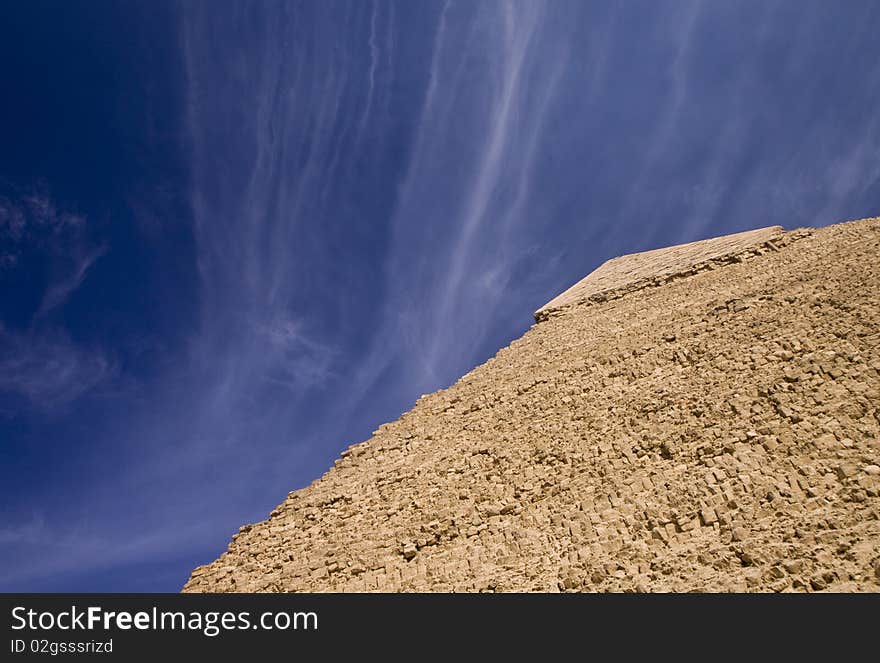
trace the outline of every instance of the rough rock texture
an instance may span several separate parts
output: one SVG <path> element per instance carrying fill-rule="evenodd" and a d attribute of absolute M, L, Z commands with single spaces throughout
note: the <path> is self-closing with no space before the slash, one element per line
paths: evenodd
<path fill-rule="evenodd" d="M 599 302 L 618 297 L 636 290 L 667 282 L 671 276 L 684 277 L 725 264 L 739 261 L 768 249 L 778 248 L 779 244 L 790 239 L 780 225 L 623 256 L 609 260 L 587 276 L 549 302 L 534 314 L 536 321 L 542 321 L 571 307 L 589 302 Z"/>
<path fill-rule="evenodd" d="M 345 452 L 333 468 L 308 487 L 290 494 L 265 522 L 244 526 L 218 561 L 196 569 L 183 591 L 880 591 L 880 217 L 808 231 L 761 230 L 747 241 L 732 235 L 733 250 L 692 260 L 685 246 L 606 262 L 624 275 L 609 286 L 552 307 L 529 332 L 447 389 L 421 398 L 412 410 Z"/>

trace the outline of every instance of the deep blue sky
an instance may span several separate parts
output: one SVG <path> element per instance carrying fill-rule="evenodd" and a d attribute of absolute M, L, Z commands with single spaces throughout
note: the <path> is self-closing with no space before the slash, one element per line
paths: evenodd
<path fill-rule="evenodd" d="M 325 471 L 341 450 L 488 358 L 531 326 L 531 312 L 611 256 L 767 225 L 812 226 L 880 214 L 880 3 L 815 1 L 447 2 L 134 2 L 4 2 L 0 21 L 0 378 L 0 591 L 177 591 L 193 566 L 215 559 L 241 524 L 262 519 L 290 490 L 305 486 Z"/>

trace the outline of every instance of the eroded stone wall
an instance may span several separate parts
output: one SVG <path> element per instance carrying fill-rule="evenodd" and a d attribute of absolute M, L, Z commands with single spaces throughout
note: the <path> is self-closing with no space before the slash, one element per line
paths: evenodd
<path fill-rule="evenodd" d="M 628 291 L 564 306 L 448 389 L 421 398 L 412 410 L 345 452 L 332 469 L 308 487 L 290 494 L 265 522 L 244 526 L 218 561 L 196 569 L 183 591 L 755 591 L 880 590 L 880 219 L 866 219 L 751 245 L 747 258 L 664 276 Z"/>

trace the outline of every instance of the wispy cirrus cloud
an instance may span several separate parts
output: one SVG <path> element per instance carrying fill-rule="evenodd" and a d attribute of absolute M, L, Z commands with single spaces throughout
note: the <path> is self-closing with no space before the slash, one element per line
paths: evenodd
<path fill-rule="evenodd" d="M 116 374 L 115 363 L 102 353 L 77 346 L 64 332 L 57 330 L 14 332 L 0 326 L 0 410 L 9 415 L 15 414 L 23 405 L 46 413 L 61 409 Z"/>
<path fill-rule="evenodd" d="M 12 189 L 12 195 L 0 195 L 0 234 L 9 248 L 26 243 L 34 244 L 45 249 L 50 248 L 54 239 L 70 239 L 70 232 L 76 233 L 84 227 L 85 219 L 81 215 L 58 210 L 49 195 L 44 192 L 19 193 Z"/>
<path fill-rule="evenodd" d="M 49 319 L 51 312 L 61 306 L 83 283 L 91 266 L 107 251 L 105 246 L 95 244 L 89 239 L 84 216 L 59 209 L 47 192 L 39 190 L 23 193 L 7 186 L 6 195 L 0 195 L 0 244 L 3 248 L 0 260 L 0 279 L 18 279 L 16 288 L 33 283 L 39 275 L 45 284 L 41 293 L 33 291 L 33 308 L 25 313 L 29 323 L 12 328 L 0 321 L 0 411 L 10 417 L 22 409 L 34 409 L 44 413 L 61 409 L 115 374 L 115 364 L 103 351 L 79 346 L 64 328 Z"/>
<path fill-rule="evenodd" d="M 73 249 L 67 256 L 67 264 L 56 276 L 54 281 L 50 283 L 46 290 L 36 315 L 40 317 L 45 315 L 62 304 L 72 293 L 78 289 L 83 282 L 89 269 L 107 250 L 106 246 L 88 247 L 84 246 Z"/>
<path fill-rule="evenodd" d="M 58 209 L 49 194 L 41 190 L 24 193 L 7 186 L 8 195 L 0 195 L 0 252 L 0 268 L 28 270 L 29 275 L 43 269 L 48 283 L 35 315 L 41 317 L 62 304 L 82 283 L 89 269 L 107 250 L 106 246 L 93 243 L 88 235 L 85 216 Z M 38 266 L 24 261 L 27 256 L 40 258 L 42 263 Z"/>
<path fill-rule="evenodd" d="M 10 591 L 51 591 L 72 574 L 83 575 L 104 572 L 140 562 L 145 558 L 160 559 L 198 548 L 202 540 L 215 525 L 209 521 L 193 522 L 183 531 L 178 529 L 144 528 L 133 523 L 125 528 L 109 532 L 88 521 L 72 522 L 57 522 L 48 520 L 43 514 L 32 513 L 30 518 L 13 525 L 0 528 L 0 546 L 11 552 L 6 562 L 14 561 L 0 572 L 0 585 Z M 139 591 L 150 591 L 151 578 L 138 579 L 133 577 L 130 584 Z M 168 578 L 162 578 L 160 582 L 168 582 Z"/>

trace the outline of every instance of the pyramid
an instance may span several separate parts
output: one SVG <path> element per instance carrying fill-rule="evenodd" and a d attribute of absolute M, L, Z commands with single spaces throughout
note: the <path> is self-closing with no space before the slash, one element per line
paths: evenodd
<path fill-rule="evenodd" d="M 194 569 L 184 592 L 760 591 L 880 591 L 880 217 L 788 233 L 778 226 L 615 258 L 536 311 L 533 328 L 447 389 L 420 398 L 409 412 L 343 452 L 333 468 L 307 487 L 291 493 L 263 522 L 243 526 L 217 561 Z"/>

